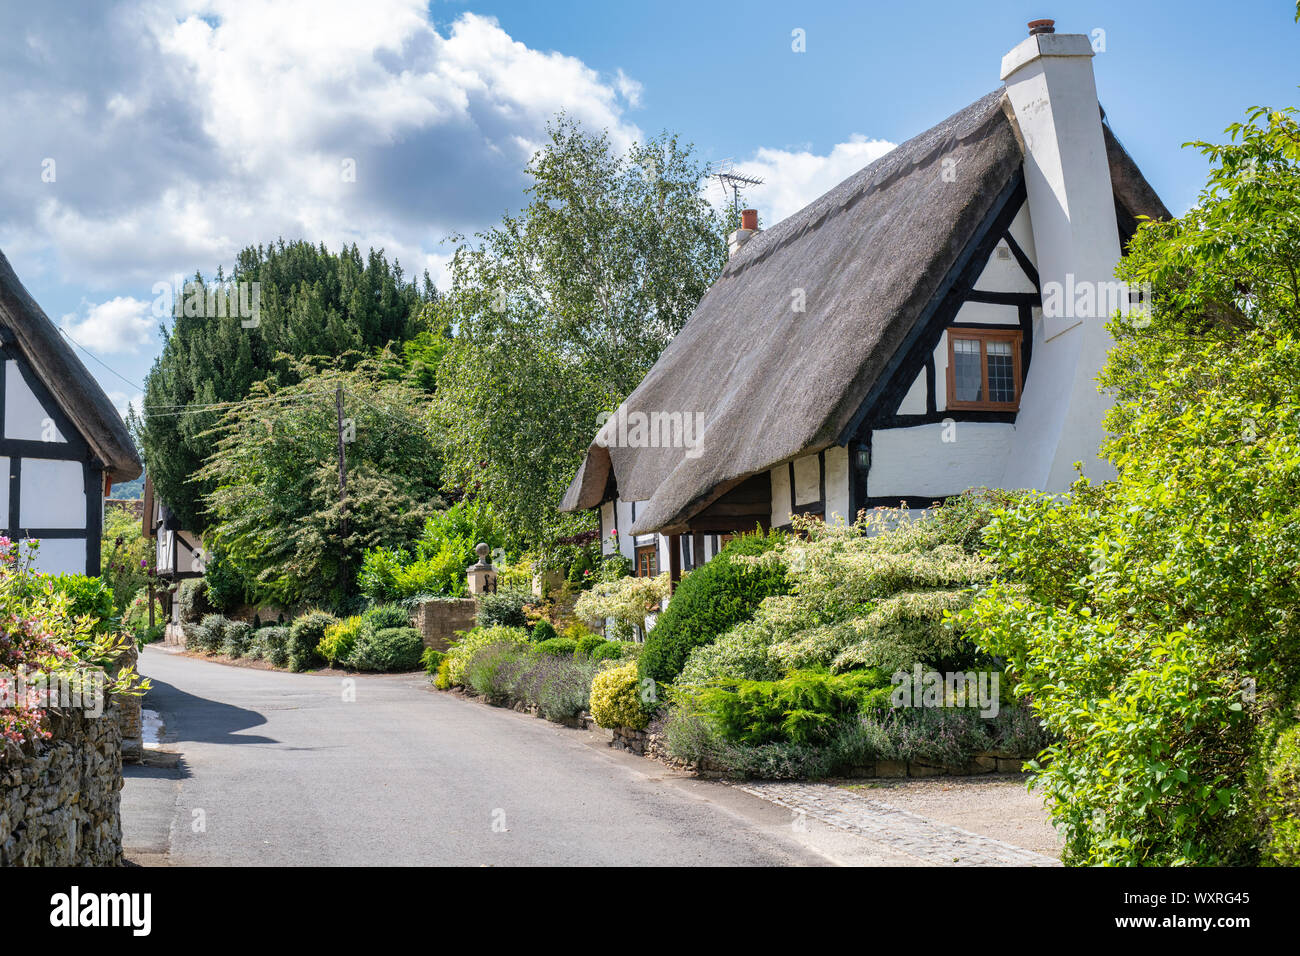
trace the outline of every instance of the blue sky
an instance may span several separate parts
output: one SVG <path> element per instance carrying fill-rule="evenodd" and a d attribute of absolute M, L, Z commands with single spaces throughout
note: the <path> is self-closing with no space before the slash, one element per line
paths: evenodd
<path fill-rule="evenodd" d="M 52 318 L 122 377 L 84 359 L 119 406 L 133 398 L 158 349 L 152 287 L 178 273 L 213 272 L 245 244 L 283 237 L 384 247 L 412 272 L 442 273 L 450 232 L 480 229 L 522 202 L 520 168 L 558 108 L 609 133 L 619 145 L 667 129 L 694 143 L 705 162 L 728 158 L 769 181 L 747 197 L 769 222 L 788 214 L 887 150 L 999 85 L 999 58 L 1025 35 L 1026 20 L 1054 16 L 1059 31 L 1094 34 L 1105 42 L 1094 63 L 1100 97 L 1120 138 L 1175 213 L 1194 202 L 1206 165 L 1183 141 L 1216 138 L 1252 104 L 1298 104 L 1300 31 L 1291 2 L 934 2 L 923 5 L 865 2 L 617 3 L 288 0 L 133 0 L 35 5 L 19 0 L 0 2 L 0 246 Z M 355 162 L 356 182 L 339 181 L 343 161 Z M 804 31 L 805 52 L 791 49 L 794 30 Z"/>

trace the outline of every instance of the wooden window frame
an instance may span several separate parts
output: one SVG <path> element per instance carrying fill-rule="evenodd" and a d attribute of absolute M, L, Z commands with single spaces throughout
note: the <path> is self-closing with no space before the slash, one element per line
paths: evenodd
<path fill-rule="evenodd" d="M 657 544 L 638 546 L 634 548 L 634 566 L 635 576 L 642 577 L 653 577 L 658 575 L 658 548 Z M 647 575 L 642 573 L 642 557 L 648 554 L 653 564 L 653 572 Z"/>
<path fill-rule="evenodd" d="M 946 375 L 947 395 L 946 408 L 952 410 L 1018 411 L 1023 383 L 1021 361 L 1022 333 L 1021 329 L 999 328 L 948 328 L 947 333 L 947 364 Z M 963 401 L 955 398 L 955 343 L 956 339 L 975 340 L 980 341 L 980 364 L 983 395 L 990 395 L 987 356 L 987 344 L 991 341 L 1010 341 L 1013 363 L 1013 382 L 1016 396 L 1012 402 L 976 401 Z"/>

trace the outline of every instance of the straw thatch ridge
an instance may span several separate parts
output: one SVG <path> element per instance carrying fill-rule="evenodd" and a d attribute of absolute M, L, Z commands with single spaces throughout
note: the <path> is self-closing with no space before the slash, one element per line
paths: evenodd
<path fill-rule="evenodd" d="M 76 427 L 114 482 L 130 481 L 141 474 L 143 467 L 125 424 L 111 401 L 50 320 L 21 283 L 4 254 L 0 250 L 0 323 L 11 331 L 17 344 L 40 381 L 55 399 L 60 409 Z"/>

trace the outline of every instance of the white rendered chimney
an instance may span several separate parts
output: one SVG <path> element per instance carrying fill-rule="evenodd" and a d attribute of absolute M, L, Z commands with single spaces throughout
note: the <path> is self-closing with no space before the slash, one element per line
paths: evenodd
<path fill-rule="evenodd" d="M 1112 341 L 1105 327 L 1110 317 L 1102 291 L 1113 287 L 1120 249 L 1113 194 L 1092 64 L 1094 51 L 1087 35 L 1054 33 L 1052 21 L 1032 21 L 1031 35 L 1003 57 L 1001 75 L 1023 139 L 1026 190 L 1045 308 L 1042 322 L 1036 323 L 1033 359 L 1020 403 L 1016 443 L 1003 480 L 1011 487 L 1033 487 L 1052 492 L 1065 490 L 1075 476 L 1073 462 L 1082 460 L 1087 476 L 1109 478 L 1114 470 L 1097 456 L 1104 433 L 1101 420 L 1111 401 L 1097 390 L 1096 380 Z M 1092 287 L 1092 310 L 1074 291 Z"/>

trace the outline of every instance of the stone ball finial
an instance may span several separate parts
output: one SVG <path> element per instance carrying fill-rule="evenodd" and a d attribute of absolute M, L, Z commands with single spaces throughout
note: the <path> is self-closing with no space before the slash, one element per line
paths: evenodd
<path fill-rule="evenodd" d="M 474 549 L 482 563 L 490 563 L 489 555 L 491 550 L 488 544 L 484 542 L 479 542 Z"/>

